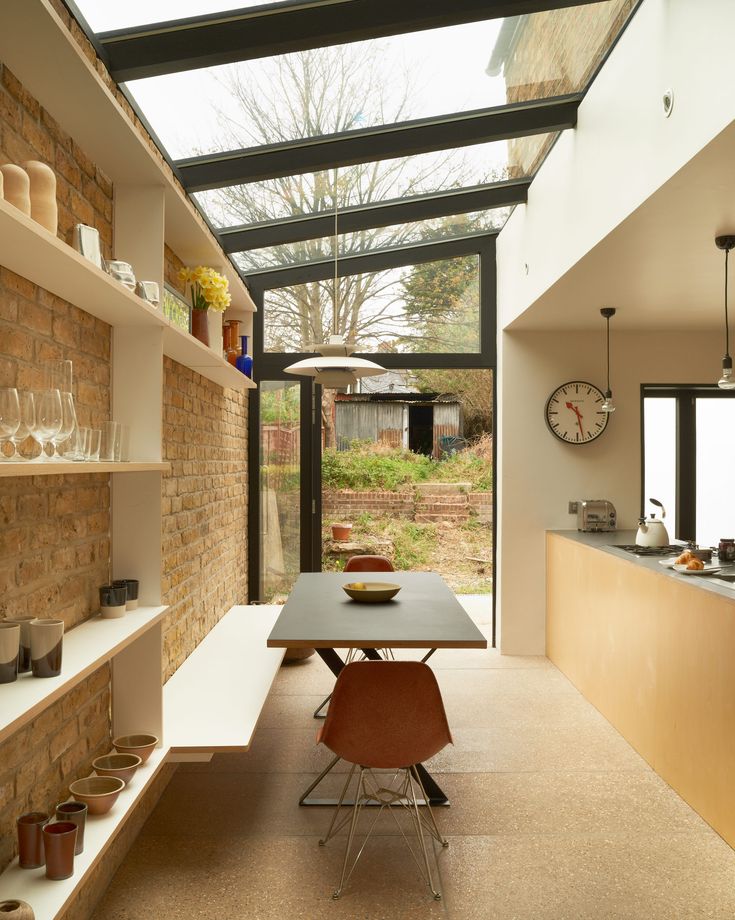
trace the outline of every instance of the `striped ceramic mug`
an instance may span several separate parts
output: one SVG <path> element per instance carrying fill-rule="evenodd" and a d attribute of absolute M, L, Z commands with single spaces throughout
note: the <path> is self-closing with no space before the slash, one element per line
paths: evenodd
<path fill-rule="evenodd" d="M 31 621 L 30 627 L 31 639 L 31 656 L 32 672 L 34 677 L 51 677 L 58 676 L 61 670 L 64 621 L 59 619 L 50 619 L 38 618 Z"/>

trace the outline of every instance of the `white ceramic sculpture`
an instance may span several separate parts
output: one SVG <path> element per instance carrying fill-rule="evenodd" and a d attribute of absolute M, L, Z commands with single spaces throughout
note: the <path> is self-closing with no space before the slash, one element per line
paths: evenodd
<path fill-rule="evenodd" d="M 55 236 L 58 228 L 58 211 L 56 197 L 56 177 L 54 171 L 48 166 L 40 161 L 30 160 L 23 164 L 30 180 L 30 214 L 32 218 Z"/>
<path fill-rule="evenodd" d="M 31 212 L 30 197 L 30 180 L 28 174 L 19 166 L 12 164 L 0 165 L 0 172 L 3 176 L 4 184 L 4 196 L 6 201 L 30 217 Z"/>

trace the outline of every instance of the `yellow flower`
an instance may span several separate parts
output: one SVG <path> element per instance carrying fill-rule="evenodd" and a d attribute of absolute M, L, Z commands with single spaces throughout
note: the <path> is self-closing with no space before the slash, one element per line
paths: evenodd
<path fill-rule="evenodd" d="M 191 272 L 189 268 L 183 267 L 178 273 L 178 277 L 180 281 L 185 282 L 191 282 Z"/>

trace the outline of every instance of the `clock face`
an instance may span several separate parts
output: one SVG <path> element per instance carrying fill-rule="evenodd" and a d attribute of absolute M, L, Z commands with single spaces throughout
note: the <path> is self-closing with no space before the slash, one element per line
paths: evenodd
<path fill-rule="evenodd" d="M 562 441 L 572 444 L 584 444 L 595 440 L 606 428 L 609 418 L 609 413 L 603 412 L 601 408 L 604 401 L 604 395 L 601 390 L 589 383 L 581 381 L 572 381 L 562 385 L 553 392 L 547 401 L 545 408 L 545 420 L 552 433 Z"/>

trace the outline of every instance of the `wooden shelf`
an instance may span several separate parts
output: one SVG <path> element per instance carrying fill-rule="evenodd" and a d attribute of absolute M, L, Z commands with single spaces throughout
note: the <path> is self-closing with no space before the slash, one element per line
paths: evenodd
<path fill-rule="evenodd" d="M 99 667 L 140 637 L 163 617 L 168 606 L 139 607 L 118 619 L 103 619 L 99 616 L 84 622 L 63 637 L 62 674 L 52 678 L 35 678 L 30 673 L 19 675 L 18 681 L 0 686 L 0 743 L 31 721 L 45 709 Z"/>
<path fill-rule="evenodd" d="M 254 389 L 256 384 L 208 347 L 201 343 L 198 339 L 174 326 L 170 325 L 164 332 L 163 345 L 163 353 L 179 363 L 192 369 L 223 387 L 239 390 Z"/>
<path fill-rule="evenodd" d="M 30 904 L 34 911 L 36 920 L 52 920 L 64 910 L 76 891 L 101 859 L 124 825 L 135 806 L 142 798 L 165 762 L 167 752 L 166 748 L 157 748 L 147 762 L 138 768 L 132 780 L 121 793 L 112 809 L 107 815 L 87 817 L 83 853 L 75 857 L 74 873 L 68 880 L 52 881 L 45 878 L 45 868 L 29 870 L 20 868 L 16 859 L 0 877 L 0 900 L 20 899 Z M 70 782 L 79 777 L 69 777 Z"/>
<path fill-rule="evenodd" d="M 32 460 L 16 462 L 0 462 L 0 478 L 7 477 L 16 477 L 66 475 L 101 473 L 170 472 L 170 464 L 165 462 L 41 462 Z"/>

